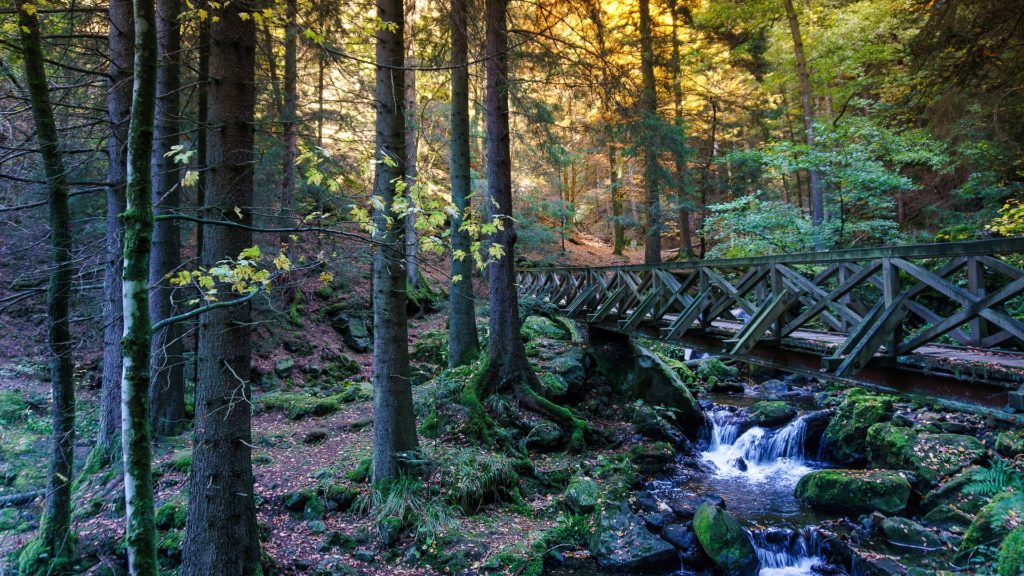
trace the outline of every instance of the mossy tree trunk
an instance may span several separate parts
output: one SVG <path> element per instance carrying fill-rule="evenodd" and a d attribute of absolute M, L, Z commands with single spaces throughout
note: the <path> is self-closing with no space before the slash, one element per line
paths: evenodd
<path fill-rule="evenodd" d="M 128 137 L 124 253 L 122 292 L 124 335 L 122 341 L 122 448 L 126 513 L 125 535 L 130 573 L 134 576 L 157 575 L 156 543 L 151 468 L 151 429 L 148 411 L 151 333 L 149 293 L 150 254 L 153 230 L 151 155 L 153 151 L 157 77 L 157 30 L 154 0 L 134 0 L 135 42 L 133 95 Z"/>
<path fill-rule="evenodd" d="M 451 220 L 451 248 L 453 255 L 450 263 L 451 287 L 449 294 L 449 368 L 472 363 L 480 353 L 476 326 L 472 276 L 473 272 L 473 258 L 470 253 L 471 243 L 468 233 L 460 229 L 470 207 L 471 183 L 470 154 L 469 105 L 468 36 L 467 0 L 451 0 L 450 11 L 451 39 L 451 147 L 450 151 L 451 195 L 456 211 Z M 457 251 L 465 256 L 459 258 L 455 256 Z"/>
<path fill-rule="evenodd" d="M 248 304 L 209 311 L 200 317 L 192 467 L 189 478 L 188 519 L 183 547 L 182 576 L 248 576 L 259 573 L 259 548 L 251 457 L 251 312 Z M 213 12 L 209 35 L 209 101 L 206 165 L 209 171 L 205 211 L 209 219 L 252 225 L 256 30 L 253 18 L 245 16 L 255 8 L 247 2 L 232 2 Z M 252 233 L 246 229 L 206 224 L 201 259 L 206 266 L 228 257 L 234 258 L 254 243 Z"/>
<path fill-rule="evenodd" d="M 107 104 L 111 134 L 108 143 L 108 186 L 106 196 L 106 238 L 104 270 L 104 300 L 103 365 L 101 382 L 99 428 L 97 436 L 97 452 L 103 462 L 109 462 L 120 456 L 121 408 L 121 340 L 123 331 L 122 314 L 122 294 L 123 224 L 121 216 L 125 206 L 125 183 L 127 140 L 132 88 L 132 72 L 134 48 L 134 28 L 132 0 L 111 0 L 108 9 L 109 20 L 108 47 L 110 59 Z"/>
<path fill-rule="evenodd" d="M 404 16 L 403 0 L 377 0 L 377 17 L 391 26 L 376 31 L 376 169 L 374 185 L 375 206 L 373 217 L 378 243 L 373 260 L 374 363 L 374 411 L 373 480 L 377 481 L 393 477 L 398 471 L 397 453 L 417 448 L 417 442 L 409 371 L 406 281 L 405 218 L 392 210 L 397 184 L 405 175 L 405 129 Z"/>
<path fill-rule="evenodd" d="M 159 65 L 157 71 L 157 102 L 152 160 L 152 203 L 156 215 L 176 212 L 180 206 L 180 167 L 168 153 L 179 142 L 180 122 L 179 90 L 180 86 L 180 0 L 156 0 L 156 28 Z M 183 344 L 180 324 L 174 323 L 154 333 L 151 346 L 151 364 L 152 384 L 149 391 L 153 430 L 155 436 L 171 436 L 180 433 L 185 423 L 184 374 Z M 179 267 L 181 242 L 178 222 L 168 219 L 155 221 L 149 279 L 153 290 L 150 306 L 151 321 L 155 323 L 173 315 L 172 290 L 165 276 Z"/>
<path fill-rule="evenodd" d="M 660 171 L 656 138 L 645 138 L 643 149 L 645 172 L 645 184 L 647 192 L 646 205 L 645 264 L 658 264 L 661 260 L 661 217 L 660 194 Z M 654 69 L 655 53 L 654 55 L 652 25 L 650 11 L 650 0 L 639 0 L 639 30 L 640 34 L 642 86 L 640 101 L 640 106 L 644 125 L 652 127 L 658 121 L 657 106 L 657 94 Z"/>
<path fill-rule="evenodd" d="M 42 50 L 39 23 L 34 2 L 19 3 L 18 20 L 25 75 L 47 185 L 51 247 L 51 262 L 47 301 L 47 339 L 52 387 L 52 416 L 51 449 L 46 498 L 37 538 L 23 550 L 20 562 L 23 574 L 31 574 L 64 571 L 64 561 L 74 558 L 74 540 L 70 531 L 71 509 L 71 489 L 75 436 L 75 407 L 71 337 L 69 317 L 72 277 L 72 238 L 65 165 L 60 148 L 57 126 L 49 96 L 49 89 Z"/>

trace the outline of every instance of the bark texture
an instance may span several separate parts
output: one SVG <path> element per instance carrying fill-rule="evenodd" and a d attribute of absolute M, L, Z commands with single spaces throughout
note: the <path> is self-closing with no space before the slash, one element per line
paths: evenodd
<path fill-rule="evenodd" d="M 24 71 L 36 130 L 36 137 L 41 153 L 47 188 L 51 245 L 51 263 L 47 299 L 47 340 L 52 387 L 51 450 L 46 497 L 39 529 L 34 540 L 23 548 L 19 562 L 20 574 L 45 574 L 51 571 L 60 572 L 67 568 L 66 562 L 74 558 L 74 541 L 71 531 L 71 490 L 75 437 L 75 405 L 71 337 L 69 317 L 72 277 L 72 239 L 65 165 L 60 147 L 57 127 L 51 103 L 41 44 L 39 22 L 35 12 L 35 4 L 22 4 L 18 10 L 18 26 L 21 39 Z"/>
<path fill-rule="evenodd" d="M 176 212 L 180 206 L 180 167 L 168 154 L 173 146 L 179 143 L 180 123 L 179 119 L 180 57 L 181 42 L 179 18 L 181 11 L 181 0 L 156 0 L 156 25 L 158 64 L 156 78 L 156 92 L 157 96 L 154 141 L 152 149 L 152 205 L 156 215 Z M 185 424 L 184 371 L 183 347 L 180 324 L 175 323 L 154 333 L 151 345 L 151 362 L 152 384 L 149 392 L 153 431 L 156 436 L 171 436 L 180 433 Z M 155 221 L 149 279 L 153 294 L 149 304 L 151 321 L 155 323 L 173 315 L 172 289 L 165 276 L 179 267 L 181 242 L 179 225 L 176 221 L 166 219 Z"/>
<path fill-rule="evenodd" d="M 255 509 L 251 455 L 251 390 L 250 375 L 251 345 L 250 310 L 248 304 L 214 310 L 200 317 L 193 459 L 189 482 L 188 520 L 183 550 L 182 576 L 247 576 L 259 573 L 259 548 Z M 252 221 L 255 82 L 254 78 L 256 31 L 252 17 L 242 21 L 240 12 L 252 10 L 249 4 L 232 2 L 214 14 L 220 18 L 211 24 L 209 58 L 209 126 L 206 164 L 210 168 L 205 210 L 209 218 L 251 225 Z M 205 226 L 202 261 L 208 265 L 226 257 L 235 257 L 254 242 L 250 231 L 232 227 L 209 225 Z"/>
<path fill-rule="evenodd" d="M 645 183 L 647 192 L 646 205 L 645 264 L 655 264 L 661 261 L 661 217 L 660 194 L 660 174 L 657 145 L 653 138 L 645 138 L 644 151 Z M 640 20 L 641 66 L 642 81 L 641 110 L 644 125 L 653 125 L 657 120 L 657 96 L 654 71 L 654 56 L 650 0 L 639 0 Z"/>
<path fill-rule="evenodd" d="M 297 87 L 297 48 L 299 31 L 297 23 L 297 0 L 286 0 L 286 17 L 283 90 L 284 94 L 282 113 L 282 127 L 285 150 L 281 185 L 279 226 L 286 228 L 294 226 L 296 173 L 296 160 L 298 156 L 298 140 L 297 117 L 298 98 Z M 281 239 L 282 245 L 288 242 L 287 235 L 283 235 Z"/>
<path fill-rule="evenodd" d="M 694 254 L 690 222 L 689 195 L 686 189 L 687 178 L 686 155 L 681 143 L 685 137 L 683 111 L 683 96 L 681 62 L 681 50 L 679 32 L 681 13 L 682 9 L 675 0 L 670 0 L 670 6 L 672 25 L 672 58 L 674 125 L 678 131 L 677 135 L 680 140 L 680 144 L 675 146 L 674 155 L 676 174 L 676 187 L 679 206 L 678 211 L 678 220 L 680 240 L 679 257 L 693 258 Z"/>
<path fill-rule="evenodd" d="M 397 454 L 417 447 L 409 370 L 406 289 L 405 219 L 391 212 L 397 183 L 404 175 L 405 152 L 404 71 L 404 24 L 402 0 L 377 0 L 377 16 L 381 21 L 390 23 L 393 27 L 376 31 L 376 170 L 373 195 L 381 200 L 375 204 L 373 219 L 379 244 L 373 258 L 374 355 L 374 422 L 373 481 L 394 477 L 398 470 Z"/>
<path fill-rule="evenodd" d="M 470 253 L 471 241 L 468 234 L 460 229 L 470 207 L 471 181 L 469 116 L 469 88 L 467 16 L 467 0 L 451 0 L 450 9 L 451 41 L 451 126 L 450 163 L 451 195 L 456 211 L 451 220 L 451 249 L 453 254 L 450 264 L 450 271 L 452 278 L 449 296 L 449 368 L 471 363 L 479 356 L 480 352 L 476 326 L 472 276 L 473 272 L 473 258 Z M 465 254 L 462 258 L 455 257 L 456 251 Z"/>
<path fill-rule="evenodd" d="M 121 408 L 121 339 L 123 330 L 122 315 L 122 291 L 123 225 L 121 214 L 125 208 L 125 179 L 127 156 L 127 140 L 132 89 L 132 74 L 134 47 L 133 9 L 131 0 L 111 0 L 109 4 L 109 22 L 108 44 L 110 61 L 107 106 L 111 133 L 108 142 L 108 186 L 106 194 L 106 240 L 104 262 L 104 301 L 103 366 L 101 384 L 99 426 L 97 437 L 97 451 L 103 462 L 109 462 L 120 456 Z"/>
<path fill-rule="evenodd" d="M 405 99 L 405 157 L 406 193 L 409 203 L 410 211 L 406 218 L 405 232 L 406 273 L 409 285 L 415 289 L 418 285 L 420 277 L 418 261 L 418 237 L 416 226 L 415 200 L 413 194 L 418 175 L 417 159 L 418 145 L 418 117 L 416 72 L 415 68 L 418 64 L 415 47 L 415 37 L 414 20 L 416 8 L 416 0 L 406 0 L 405 27 L 406 44 Z"/>
<path fill-rule="evenodd" d="M 158 572 L 152 481 L 151 429 L 148 411 L 148 397 L 150 386 L 150 361 L 151 331 L 149 300 L 150 251 L 152 246 L 153 224 L 152 194 L 153 190 L 151 157 L 154 147 L 154 123 L 157 81 L 157 35 L 156 12 L 153 0 L 134 0 L 135 42 L 133 95 L 128 140 L 124 252 L 122 295 L 124 322 L 121 393 L 122 403 L 122 448 L 126 513 L 125 537 L 129 571 L 132 576 L 155 576 Z"/>

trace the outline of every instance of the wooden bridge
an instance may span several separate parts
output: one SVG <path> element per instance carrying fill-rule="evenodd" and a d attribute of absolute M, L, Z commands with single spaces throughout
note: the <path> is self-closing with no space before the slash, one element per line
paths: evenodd
<path fill-rule="evenodd" d="M 804 373 L 963 400 L 996 409 L 1009 405 L 1021 411 L 1024 376 L 1024 285 L 1024 238 L 1004 239 L 729 259 L 688 260 L 662 264 L 583 268 L 524 268 L 517 271 L 520 294 L 552 303 L 564 313 L 601 329 L 644 335 L 748 361 Z"/>

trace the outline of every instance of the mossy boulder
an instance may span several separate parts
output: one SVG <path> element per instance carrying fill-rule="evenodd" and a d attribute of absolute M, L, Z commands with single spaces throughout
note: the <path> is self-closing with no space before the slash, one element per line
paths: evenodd
<path fill-rule="evenodd" d="M 881 470 L 836 470 L 818 470 L 806 475 L 798 482 L 795 491 L 797 499 L 817 509 L 852 514 L 868 513 L 878 511 L 888 514 L 898 514 L 906 508 L 911 490 L 909 482 L 897 472 Z"/>
<path fill-rule="evenodd" d="M 544 338 L 552 340 L 566 340 L 570 338 L 569 332 L 563 326 L 544 316 L 533 315 L 528 317 L 522 322 L 521 331 L 524 340 L 535 340 L 540 338 Z"/>
<path fill-rule="evenodd" d="M 1019 528 L 1024 522 L 1024 494 L 1012 492 L 1002 492 L 991 500 L 975 517 L 957 551 L 957 561 L 966 562 L 976 551 L 979 546 L 994 547 L 1006 537 L 1012 531 Z"/>
<path fill-rule="evenodd" d="M 267 394 L 261 398 L 262 407 L 266 410 L 279 410 L 284 411 L 289 419 L 300 420 L 309 417 L 321 417 L 330 415 L 339 411 L 344 404 L 361 400 L 366 400 L 372 397 L 372 390 L 369 384 L 349 383 L 344 384 L 342 392 L 323 396 L 306 393 L 281 393 Z"/>
<path fill-rule="evenodd" d="M 355 488 L 341 484 L 332 484 L 323 490 L 323 496 L 326 501 L 327 506 L 343 512 L 348 510 L 360 494 Z"/>
<path fill-rule="evenodd" d="M 759 570 L 759 563 L 756 551 L 747 533 L 742 527 L 725 509 L 707 501 L 698 507 L 693 520 L 693 528 L 700 546 L 711 560 L 719 572 L 728 576 L 755 576 Z"/>
<path fill-rule="evenodd" d="M 679 558 L 673 546 L 648 531 L 642 518 L 631 512 L 627 506 L 623 505 L 602 511 L 597 520 L 590 544 L 590 550 L 600 567 L 610 571 L 635 573 L 658 572 L 665 572 L 677 569 L 679 565 Z"/>
<path fill-rule="evenodd" d="M 630 448 L 629 453 L 630 460 L 636 467 L 640 473 L 646 476 L 652 476 L 662 471 L 675 460 L 675 452 L 671 445 L 665 442 L 654 442 L 634 445 Z"/>
<path fill-rule="evenodd" d="M 176 500 L 170 500 L 157 507 L 155 511 L 155 521 L 156 527 L 163 530 L 172 529 L 184 529 L 187 516 L 187 507 L 184 501 Z"/>
<path fill-rule="evenodd" d="M 755 426 L 768 427 L 774 427 L 781 426 L 791 421 L 799 413 L 796 409 L 785 402 L 781 401 L 760 401 L 751 406 L 748 410 L 748 415 L 750 420 Z"/>
<path fill-rule="evenodd" d="M 917 433 L 913 429 L 880 423 L 869 428 L 866 445 L 870 466 L 912 471 L 916 478 L 915 486 L 923 491 L 938 485 L 941 480 L 957 473 L 985 457 L 985 449 L 981 442 L 972 436 L 938 433 Z"/>
<path fill-rule="evenodd" d="M 943 504 L 932 509 L 922 517 L 922 522 L 926 524 L 954 534 L 963 534 L 967 529 L 974 519 L 971 516 L 952 506 Z"/>
<path fill-rule="evenodd" d="M 1014 458 L 1024 453 L 1024 430 L 1007 430 L 999 433 L 995 440 L 994 449 L 1006 458 Z"/>
<path fill-rule="evenodd" d="M 926 493 L 921 503 L 921 508 L 929 511 L 941 507 L 946 506 L 971 516 L 976 515 L 990 499 L 980 494 L 971 494 L 966 492 L 965 488 L 972 483 L 974 474 L 982 468 L 975 466 L 971 466 L 944 481 L 933 489 Z"/>
<path fill-rule="evenodd" d="M 925 527 L 909 519 L 898 517 L 891 517 L 883 520 L 881 524 L 880 529 L 887 541 L 895 545 L 931 550 L 936 550 L 942 548 L 942 541 Z"/>
<path fill-rule="evenodd" d="M 1003 541 L 999 550 L 999 557 L 998 572 L 999 576 L 1019 576 L 1024 573 L 1024 527 L 1018 527 L 1009 534 Z"/>
<path fill-rule="evenodd" d="M 296 363 L 292 357 L 287 356 L 282 358 L 275 363 L 274 372 L 280 378 L 288 378 L 292 373 Z"/>
<path fill-rule="evenodd" d="M 677 373 L 663 361 L 659 355 L 637 346 L 636 364 L 631 379 L 633 397 L 653 406 L 661 406 L 664 419 L 689 438 L 696 439 L 707 424 L 705 415 L 697 401 Z"/>
<path fill-rule="evenodd" d="M 861 464 L 867 460 L 866 449 L 867 434 L 871 426 L 883 422 L 887 422 L 893 415 L 893 398 L 885 395 L 871 394 L 860 388 L 853 388 L 836 410 L 833 417 L 825 431 L 824 436 L 833 459 L 838 463 L 845 465 Z"/>
<path fill-rule="evenodd" d="M 576 514 L 588 514 L 594 511 L 597 507 L 599 494 L 599 487 L 592 479 L 583 477 L 581 478 L 575 478 L 570 481 L 563 494 L 563 502 L 569 510 Z"/>
<path fill-rule="evenodd" d="M 304 489 L 283 495 L 283 503 L 285 508 L 293 512 L 302 512 L 309 501 L 317 496 L 315 491 L 311 489 Z"/>
<path fill-rule="evenodd" d="M 352 350 L 357 353 L 364 353 L 369 351 L 372 346 L 372 337 L 370 325 L 366 319 L 359 317 L 347 312 L 342 311 L 335 314 L 330 319 L 332 327 L 337 331 L 342 338 L 343 342 Z"/>

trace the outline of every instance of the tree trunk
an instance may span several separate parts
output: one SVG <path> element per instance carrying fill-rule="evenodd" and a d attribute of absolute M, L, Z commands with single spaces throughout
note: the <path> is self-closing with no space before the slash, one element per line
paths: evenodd
<path fill-rule="evenodd" d="M 134 27 L 131 0 L 111 0 L 109 7 L 109 85 L 107 101 L 111 133 L 108 143 L 108 186 L 106 194 L 106 238 L 104 272 L 104 308 L 103 363 L 100 398 L 99 429 L 97 435 L 97 451 L 102 461 L 109 462 L 120 456 L 121 400 L 121 339 L 123 330 L 121 292 L 123 223 L 120 216 L 125 207 L 125 182 L 127 139 L 132 87 L 132 74 L 134 43 Z"/>
<path fill-rule="evenodd" d="M 179 18 L 181 11 L 181 0 L 157 0 L 157 51 L 159 62 L 156 74 L 156 113 L 154 139 L 152 150 L 152 204 L 155 214 L 175 213 L 180 207 L 180 167 L 168 154 L 173 146 L 179 143 L 180 123 L 179 119 L 180 57 L 181 43 Z M 157 436 L 170 436 L 178 434 L 185 424 L 184 365 L 180 325 L 173 324 L 153 334 L 151 346 L 151 365 L 152 383 L 149 390 L 153 432 Z M 181 262 L 180 251 L 181 242 L 179 224 L 173 220 L 159 220 L 154 223 L 152 254 L 150 265 L 149 282 L 153 292 L 149 304 L 150 320 L 155 323 L 173 315 L 172 290 L 165 276 L 178 268 Z"/>
<path fill-rule="evenodd" d="M 74 540 L 71 535 L 71 491 L 75 438 L 75 405 L 71 337 L 69 317 L 72 280 L 72 237 L 65 166 L 59 144 L 57 127 L 51 103 L 41 44 L 39 24 L 34 5 L 25 3 L 18 9 L 18 20 L 26 82 L 47 184 L 51 246 L 51 264 L 47 297 L 47 337 L 52 391 L 51 450 L 46 497 L 36 541 L 23 549 L 20 561 L 24 574 L 63 572 L 74 558 Z"/>
<path fill-rule="evenodd" d="M 613 254 L 621 256 L 625 246 L 622 204 L 621 197 L 621 187 L 618 171 L 616 146 L 614 140 L 614 132 L 610 127 L 606 127 L 605 133 L 609 171 L 609 189 L 612 212 Z M 593 0 L 588 5 L 591 20 L 595 26 L 599 55 L 602 65 L 602 106 L 606 121 L 610 121 L 613 114 L 614 91 L 619 82 L 609 71 L 609 55 L 606 43 L 605 26 L 600 2 Z"/>
<path fill-rule="evenodd" d="M 405 219 L 392 211 L 397 182 L 404 177 L 405 149 L 404 76 L 404 27 L 403 0 L 376 0 L 378 20 L 394 25 L 389 29 L 378 29 L 376 33 L 376 167 L 374 195 L 379 201 L 374 203 L 373 219 L 379 244 L 373 258 L 374 364 L 374 422 L 373 481 L 391 478 L 398 472 L 396 454 L 417 448 L 411 384 L 409 378 L 408 329 L 406 312 Z"/>
<path fill-rule="evenodd" d="M 661 262 L 661 219 L 659 170 L 657 145 L 653 138 L 644 138 L 645 181 L 647 192 L 646 213 L 647 217 L 645 239 L 645 264 L 655 264 Z M 640 16 L 641 65 L 642 79 L 641 107 L 644 125 L 651 126 L 657 121 L 657 99 L 654 68 L 654 52 L 649 0 L 639 0 Z"/>
<path fill-rule="evenodd" d="M 680 257 L 693 258 L 694 254 L 690 223 L 689 199 L 686 190 L 686 183 L 687 175 L 685 151 L 681 145 L 676 145 L 674 152 L 674 156 L 676 172 L 676 185 L 679 204 L 678 213 L 680 241 Z M 679 131 L 678 137 L 684 139 L 683 98 L 679 31 L 679 5 L 673 0 L 670 3 L 672 23 L 672 62 L 673 86 L 674 125 Z"/>
<path fill-rule="evenodd" d="M 452 202 L 456 210 L 451 220 L 451 275 L 449 331 L 449 368 L 471 363 L 479 356 L 480 352 L 476 325 L 472 275 L 474 258 L 470 253 L 471 243 L 468 233 L 460 229 L 470 207 L 471 183 L 469 115 L 468 27 L 467 0 L 451 0 L 451 119 L 450 170 Z"/>
<path fill-rule="evenodd" d="M 282 118 L 285 153 L 283 164 L 283 175 L 281 185 L 279 226 L 286 228 L 294 226 L 295 211 L 296 161 L 298 154 L 297 111 L 298 104 L 297 83 L 297 45 L 299 32 L 297 22 L 297 0 L 286 0 L 286 19 L 284 65 L 284 102 Z M 283 234 L 281 240 L 282 244 L 288 243 L 287 234 Z"/>
<path fill-rule="evenodd" d="M 814 144 L 814 114 L 812 94 L 810 80 L 799 23 L 792 0 L 783 0 L 794 45 L 794 54 L 801 93 L 801 100 L 806 141 L 809 151 L 813 150 Z M 808 175 L 810 184 L 810 198 L 813 226 L 820 226 L 824 221 L 824 200 L 819 173 L 815 170 L 810 170 Z"/>
<path fill-rule="evenodd" d="M 624 228 L 623 220 L 624 216 L 621 194 L 622 186 L 618 171 L 617 151 L 614 143 L 609 142 L 607 146 L 607 151 L 609 166 L 609 182 L 613 219 L 613 254 L 619 256 L 623 255 L 625 245 Z"/>
<path fill-rule="evenodd" d="M 134 83 L 129 131 L 126 198 L 123 282 L 124 335 L 122 341 L 122 448 L 126 513 L 125 535 L 131 576 L 157 576 L 157 562 L 151 462 L 152 458 L 149 413 L 151 332 L 149 298 L 150 253 L 153 233 L 153 180 L 151 156 L 154 152 L 154 119 L 157 95 L 158 33 L 159 26 L 153 0 L 134 0 L 135 38 Z"/>
<path fill-rule="evenodd" d="M 413 195 L 417 177 L 418 123 L 416 72 L 414 68 L 418 62 L 415 49 L 414 17 L 416 8 L 416 0 L 406 0 L 405 31 L 407 42 L 405 48 L 406 52 L 405 91 L 405 158 L 406 194 L 409 204 L 410 212 L 406 218 L 405 233 L 406 274 L 409 285 L 415 289 L 418 285 L 419 277 L 418 254 L 418 237 L 416 227 L 415 201 Z"/>
<path fill-rule="evenodd" d="M 251 316 L 248 304 L 214 310 L 201 316 L 199 330 L 199 377 L 196 387 L 193 462 L 189 480 L 188 520 L 183 548 L 182 576 L 216 575 L 245 576 L 258 573 L 260 559 L 251 462 Z M 215 14 L 220 18 L 211 24 L 209 63 L 209 124 L 218 128 L 209 132 L 206 164 L 210 171 L 207 210 L 211 218 L 252 225 L 255 86 L 254 82 L 256 31 L 252 17 L 242 21 L 240 14 L 248 8 L 245 4 L 231 3 Z M 252 232 L 239 228 L 211 225 L 205 229 L 202 262 L 209 263 L 237 255 L 253 243 Z"/>
<path fill-rule="evenodd" d="M 196 91 L 196 116 L 197 120 L 196 149 L 198 175 L 196 185 L 195 209 L 198 216 L 203 219 L 207 219 L 206 202 L 206 192 L 208 185 L 207 154 L 208 114 L 209 74 L 210 22 L 201 20 L 198 24 L 198 83 Z M 204 250 L 204 226 L 196 225 L 196 254 L 201 264 Z M 193 382 L 197 382 L 199 374 L 199 355 L 194 353 L 191 368 Z M 198 349 L 198 329 L 199 323 L 197 318 L 194 324 L 193 351 Z"/>
<path fill-rule="evenodd" d="M 708 189 L 711 184 L 711 169 L 716 155 L 717 145 L 717 132 L 718 106 L 714 99 L 708 100 L 712 110 L 712 116 L 710 126 L 709 147 L 707 159 L 704 167 L 700 192 L 700 203 L 698 215 L 699 258 L 703 259 L 707 250 L 707 240 L 704 229 L 705 225 L 708 202 Z"/>

